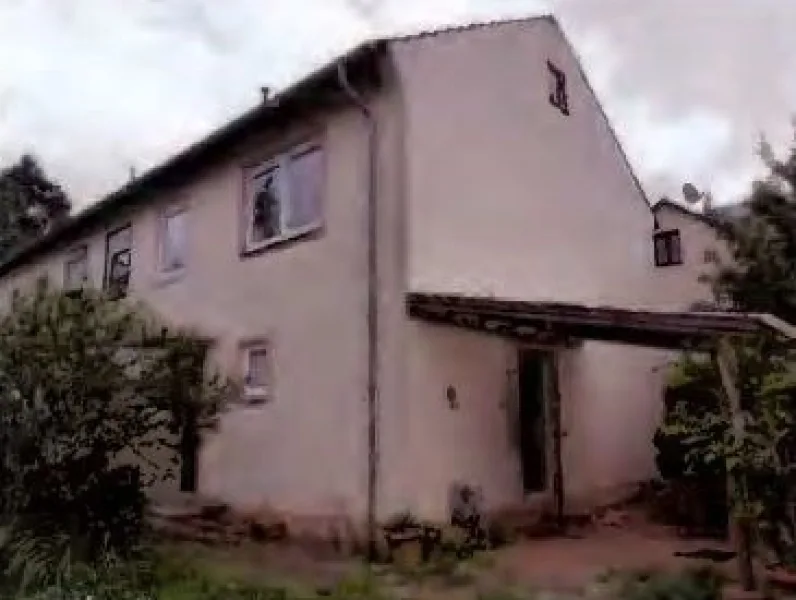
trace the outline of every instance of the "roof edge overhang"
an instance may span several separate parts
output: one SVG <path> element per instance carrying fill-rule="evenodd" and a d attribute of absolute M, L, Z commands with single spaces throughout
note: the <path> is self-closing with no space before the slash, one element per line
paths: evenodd
<path fill-rule="evenodd" d="M 184 181 L 193 170 L 214 161 L 226 150 L 253 132 L 272 126 L 280 126 L 298 111 L 315 109 L 322 106 L 330 90 L 340 94 L 331 101 L 343 101 L 344 96 L 338 80 L 338 65 L 345 64 L 352 82 L 374 86 L 379 86 L 379 60 L 387 48 L 386 40 L 370 40 L 358 46 L 312 73 L 176 154 L 77 214 L 58 224 L 49 232 L 32 243 L 22 248 L 0 265 L 0 278 L 27 264 L 39 256 L 71 242 L 121 211 L 147 201 L 153 192 L 162 188 L 177 185 Z"/>

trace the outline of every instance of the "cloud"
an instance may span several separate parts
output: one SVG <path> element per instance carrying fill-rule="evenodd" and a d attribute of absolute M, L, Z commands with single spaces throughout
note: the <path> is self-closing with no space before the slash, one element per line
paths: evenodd
<path fill-rule="evenodd" d="M 254 0 L 236 0 L 232 11 L 227 3 L 205 0 L 126 0 L 122 3 L 103 0 L 0 0 L 0 161 L 8 162 L 24 151 L 34 150 L 80 200 L 86 201 L 117 186 L 127 176 L 129 168 L 145 169 L 257 101 L 260 85 L 279 86 L 368 33 L 368 28 L 341 3 L 325 0 L 267 3 Z M 294 25 L 301 15 L 301 27 Z"/>
<path fill-rule="evenodd" d="M 581 41 L 598 38 L 597 55 L 586 61 L 596 66 L 609 54 L 610 82 L 597 88 L 621 136 L 632 147 L 631 158 L 651 192 L 677 193 L 683 180 L 691 178 L 704 187 L 711 187 L 724 202 L 746 192 L 749 180 L 761 171 L 754 151 L 761 132 L 766 134 L 781 150 L 791 138 L 790 117 L 796 105 L 796 86 L 791 75 L 796 69 L 796 47 L 789 41 L 796 24 L 796 4 L 779 0 L 724 0 L 720 2 L 695 2 L 683 0 L 558 0 L 557 8 L 577 47 Z M 667 157 L 668 176 L 662 175 L 655 147 L 678 149 Z"/>
<path fill-rule="evenodd" d="M 752 150 L 761 130 L 780 145 L 790 140 L 789 116 L 796 101 L 796 86 L 789 74 L 796 70 L 796 49 L 789 40 L 796 27 L 796 5 L 782 0 L 729 0 L 695 3 L 684 0 L 335 0 L 69 0 L 0 0 L 0 163 L 11 161 L 23 151 L 33 150 L 43 158 L 46 167 L 65 183 L 81 205 L 124 182 L 130 166 L 142 170 L 156 163 L 258 101 L 260 86 L 279 87 L 367 36 L 471 20 L 497 18 L 555 10 L 579 54 L 650 195 L 676 194 L 684 179 L 715 190 L 722 198 L 739 194 L 757 167 Z"/>

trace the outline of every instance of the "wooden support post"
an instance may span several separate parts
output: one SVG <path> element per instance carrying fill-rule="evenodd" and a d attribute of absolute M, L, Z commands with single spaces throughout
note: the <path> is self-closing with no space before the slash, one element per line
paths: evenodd
<path fill-rule="evenodd" d="M 728 503 L 730 510 L 730 536 L 736 548 L 738 559 L 740 582 L 745 591 L 751 591 L 756 589 L 756 585 L 752 557 L 752 532 L 751 524 L 745 515 L 740 518 L 734 509 L 739 498 L 742 503 L 746 495 L 746 483 L 742 477 L 736 479 L 730 474 L 728 469 L 727 478 Z M 714 356 L 715 362 L 719 371 L 723 390 L 729 404 L 728 417 L 731 421 L 735 436 L 741 437 L 744 432 L 744 423 L 742 415 L 742 407 L 738 379 L 738 363 L 735 351 L 729 339 L 725 337 L 719 340 Z"/>
<path fill-rule="evenodd" d="M 558 353 L 554 351 L 550 355 L 548 362 L 549 400 L 549 407 L 552 435 L 553 471 L 553 489 L 557 524 L 560 530 L 564 531 L 566 525 L 565 518 L 565 498 L 563 472 L 562 443 L 562 422 L 561 397 L 559 383 L 559 366 Z"/>

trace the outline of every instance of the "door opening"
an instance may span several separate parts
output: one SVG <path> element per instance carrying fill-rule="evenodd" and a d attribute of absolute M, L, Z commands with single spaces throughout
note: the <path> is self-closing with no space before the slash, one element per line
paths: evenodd
<path fill-rule="evenodd" d="M 518 357 L 519 433 L 521 470 L 524 493 L 542 492 L 547 486 L 545 400 L 545 354 L 539 351 L 521 350 Z"/>

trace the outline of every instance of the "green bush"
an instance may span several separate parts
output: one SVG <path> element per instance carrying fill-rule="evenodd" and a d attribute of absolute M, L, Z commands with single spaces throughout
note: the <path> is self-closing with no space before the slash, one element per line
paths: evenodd
<path fill-rule="evenodd" d="M 21 300 L 0 321 L 0 523 L 6 533 L 0 541 L 0 558 L 6 577 L 49 582 L 58 577 L 57 566 L 68 560 L 96 562 L 108 553 L 126 556 L 136 548 L 142 532 L 146 485 L 173 475 L 168 465 L 154 462 L 151 456 L 176 455 L 177 442 L 188 428 L 210 425 L 221 407 L 227 387 L 203 374 L 205 345 L 197 336 L 168 330 L 145 310 L 87 291 L 79 295 L 45 291 Z"/>
<path fill-rule="evenodd" d="M 684 513 L 691 519 L 698 514 L 704 515 L 702 525 L 714 530 L 725 523 L 728 505 L 726 497 L 726 476 L 728 469 L 738 483 L 731 507 L 738 517 L 753 521 L 763 540 L 782 560 L 791 553 L 796 537 L 796 528 L 791 511 L 796 485 L 796 466 L 793 462 L 796 432 L 796 353 L 780 348 L 775 341 L 763 338 L 735 345 L 744 429 L 743 435 L 736 435 L 727 416 L 729 411 L 716 367 L 704 357 L 686 354 L 672 368 L 667 391 L 664 421 L 653 439 L 658 451 L 657 462 L 662 476 L 673 484 L 673 488 L 692 496 L 684 505 Z"/>

